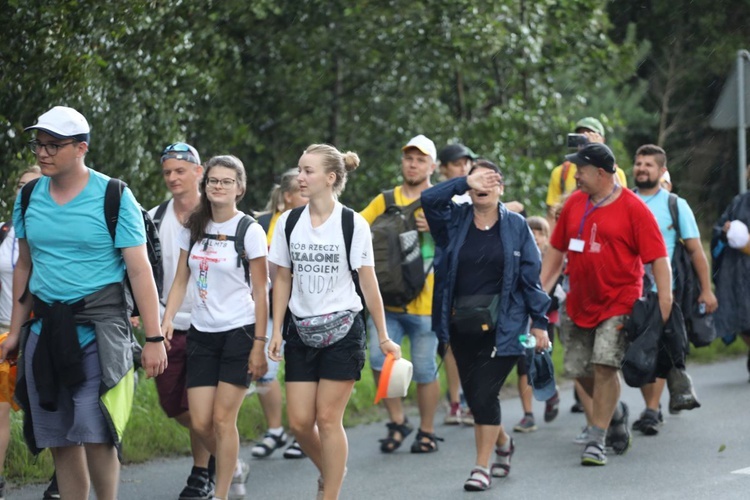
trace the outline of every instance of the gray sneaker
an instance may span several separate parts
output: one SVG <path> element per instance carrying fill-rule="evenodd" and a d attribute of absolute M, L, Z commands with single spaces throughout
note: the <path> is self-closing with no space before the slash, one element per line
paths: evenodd
<path fill-rule="evenodd" d="M 533 416 L 525 415 L 513 428 L 513 432 L 521 432 L 526 433 L 533 432 L 537 430 L 537 426 L 535 424 L 535 420 Z"/>
<path fill-rule="evenodd" d="M 584 426 L 579 434 L 575 437 L 573 441 L 575 444 L 584 445 L 588 443 L 589 441 L 589 437 L 588 426 Z"/>

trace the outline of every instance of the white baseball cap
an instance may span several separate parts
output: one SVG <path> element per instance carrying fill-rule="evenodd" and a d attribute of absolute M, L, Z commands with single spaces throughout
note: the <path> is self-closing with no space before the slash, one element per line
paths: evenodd
<path fill-rule="evenodd" d="M 750 240 L 750 234 L 746 225 L 741 220 L 735 220 L 730 223 L 729 229 L 727 232 L 727 241 L 730 247 L 736 249 L 741 249 L 745 247 Z"/>
<path fill-rule="evenodd" d="M 425 136 L 421 134 L 412 138 L 402 149 L 402 152 L 409 148 L 416 148 L 424 154 L 430 156 L 435 163 L 437 156 L 437 151 L 434 142 Z"/>
<path fill-rule="evenodd" d="M 74 138 L 85 143 L 89 141 L 90 128 L 88 123 L 84 116 L 73 108 L 62 106 L 56 106 L 40 116 L 36 124 L 25 128 L 25 132 L 34 129 L 43 131 L 59 139 L 70 138 Z"/>

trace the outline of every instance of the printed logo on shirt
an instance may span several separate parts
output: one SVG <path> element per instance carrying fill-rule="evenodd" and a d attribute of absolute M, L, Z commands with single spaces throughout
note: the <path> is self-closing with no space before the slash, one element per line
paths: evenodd
<path fill-rule="evenodd" d="M 601 247 L 600 243 L 596 242 L 597 225 L 598 224 L 594 223 L 591 230 L 590 245 L 589 249 L 591 253 L 601 253 Z"/>
<path fill-rule="evenodd" d="M 199 273 L 196 282 L 199 297 L 202 303 L 198 306 L 206 307 L 206 302 L 208 299 L 208 275 L 211 262 L 216 263 L 226 261 L 226 258 L 217 257 L 217 249 L 226 248 L 231 242 L 224 240 L 203 239 L 200 243 L 201 247 L 205 246 L 205 250 L 202 251 L 202 255 L 191 254 L 190 258 L 199 261 Z"/>
<path fill-rule="evenodd" d="M 297 289 L 299 293 L 312 294 L 320 294 L 333 293 L 337 284 L 340 263 L 339 244 L 317 244 L 291 243 L 291 256 L 293 264 L 293 273 L 297 282 Z"/>

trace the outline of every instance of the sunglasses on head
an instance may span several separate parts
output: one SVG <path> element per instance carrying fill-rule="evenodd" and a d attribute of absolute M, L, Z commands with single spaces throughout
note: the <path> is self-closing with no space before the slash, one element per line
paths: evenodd
<path fill-rule="evenodd" d="M 163 150 L 162 155 L 166 154 L 170 152 L 190 152 L 190 147 L 187 143 L 178 142 L 168 146 Z"/>
<path fill-rule="evenodd" d="M 168 146 L 162 151 L 161 158 L 162 163 L 167 159 L 171 158 L 188 161 L 199 165 L 200 161 L 194 156 L 192 148 L 187 143 L 178 142 Z"/>

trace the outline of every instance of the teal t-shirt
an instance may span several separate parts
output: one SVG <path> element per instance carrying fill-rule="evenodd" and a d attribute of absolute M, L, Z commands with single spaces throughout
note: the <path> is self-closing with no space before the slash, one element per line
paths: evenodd
<path fill-rule="evenodd" d="M 638 195 L 646 204 L 655 216 L 665 242 L 668 252 L 668 258 L 671 263 L 674 251 L 677 241 L 677 235 L 669 208 L 669 192 L 662 188 L 656 194 L 649 196 L 645 196 L 636 191 Z M 700 234 L 695 217 L 687 201 L 682 198 L 678 198 L 679 225 L 681 234 L 683 240 L 696 238 L 700 238 Z"/>
<path fill-rule="evenodd" d="M 15 201 L 13 217 L 17 238 L 26 238 L 30 251 L 33 269 L 29 284 L 31 293 L 48 303 L 58 302 L 72 303 L 113 283 L 120 283 L 124 278 L 125 266 L 120 249 L 142 245 L 146 242 L 145 228 L 140 210 L 131 191 L 126 188 L 122 196 L 114 245 L 108 230 L 104 216 L 104 197 L 109 177 L 89 169 L 89 181 L 83 190 L 73 199 L 63 205 L 58 205 L 49 194 L 50 179 L 44 176 L 40 178 L 32 193 L 25 216 L 21 217 L 20 196 Z M 81 324 L 78 328 L 79 340 L 82 346 L 89 345 L 95 338 L 93 327 Z M 32 329 L 38 333 L 41 327 L 37 321 Z"/>

